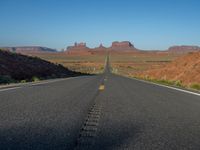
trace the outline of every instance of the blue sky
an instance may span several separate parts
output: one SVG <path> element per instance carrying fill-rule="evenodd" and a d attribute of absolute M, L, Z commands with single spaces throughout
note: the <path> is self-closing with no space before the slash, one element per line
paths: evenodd
<path fill-rule="evenodd" d="M 166 49 L 172 45 L 200 45 L 200 0 L 0 0 L 0 46 L 14 46 L 37 45 L 60 49 L 72 45 L 75 41 L 80 42 L 86 42 L 91 47 L 98 46 L 101 42 L 106 46 L 110 46 L 112 41 L 119 41 L 128 40 L 134 43 L 137 48 L 144 49 Z"/>

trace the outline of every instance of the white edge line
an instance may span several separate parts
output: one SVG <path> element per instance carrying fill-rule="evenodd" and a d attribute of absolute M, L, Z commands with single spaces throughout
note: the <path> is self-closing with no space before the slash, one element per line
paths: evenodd
<path fill-rule="evenodd" d="M 172 87 L 165 85 L 155 83 L 148 81 L 138 79 L 129 77 L 125 77 L 133 80 L 135 80 L 146 83 L 155 85 L 167 88 L 179 91 L 191 94 L 198 96 L 200 96 L 200 93 L 197 93 L 185 90 L 173 87 Z"/>
<path fill-rule="evenodd" d="M 30 86 L 41 85 L 47 84 L 51 83 L 58 82 L 66 80 L 78 78 L 76 77 L 68 77 L 70 78 L 57 79 L 46 81 L 35 83 L 31 83 Z"/>
<path fill-rule="evenodd" d="M 55 79 L 48 81 L 41 81 L 37 83 L 31 83 L 30 81 L 30 83 L 19 85 L 21 84 L 17 85 L 16 83 L 15 87 L 6 87 L 2 89 L 0 89 L 0 92 L 11 90 L 22 88 L 24 85 L 29 86 L 44 85 L 45 84 L 57 82 L 66 80 L 78 78 L 79 77 L 69 77 L 69 78 Z"/>
<path fill-rule="evenodd" d="M 14 87 L 12 88 L 0 89 L 0 92 L 11 90 L 13 90 L 21 88 L 22 87 Z"/>

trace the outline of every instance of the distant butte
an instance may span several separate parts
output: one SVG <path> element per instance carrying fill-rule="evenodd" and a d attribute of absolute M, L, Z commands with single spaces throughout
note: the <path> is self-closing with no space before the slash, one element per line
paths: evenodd
<path fill-rule="evenodd" d="M 108 49 L 104 46 L 103 46 L 102 42 L 99 46 L 99 47 L 94 48 L 93 50 L 96 51 L 106 51 Z"/>
<path fill-rule="evenodd" d="M 168 51 L 168 52 L 175 53 L 182 53 L 195 52 L 200 51 L 200 47 L 196 46 L 173 46 L 169 48 Z"/>
<path fill-rule="evenodd" d="M 120 42 L 116 41 L 114 42 L 113 42 L 111 47 L 109 48 L 112 50 L 126 51 L 129 50 L 127 51 L 131 50 L 132 52 L 132 50 L 137 51 L 137 50 L 131 42 L 127 41 Z"/>
<path fill-rule="evenodd" d="M 100 48 L 107 48 L 105 47 L 104 47 L 102 43 L 101 43 L 99 47 Z"/>
<path fill-rule="evenodd" d="M 90 54 L 94 52 L 97 52 L 102 53 L 106 51 L 119 52 L 158 52 L 161 50 L 145 50 L 137 49 L 131 42 L 127 41 L 123 41 L 121 42 L 115 41 L 114 43 L 113 41 L 110 47 L 105 47 L 102 43 L 97 47 L 93 48 L 89 48 L 85 42 L 81 42 L 79 43 L 75 42 L 73 46 L 69 46 L 62 52 L 69 54 Z M 34 55 L 40 53 L 55 53 L 60 52 L 55 49 L 39 46 L 23 46 L 19 47 L 0 47 L 0 49 L 12 52 L 19 53 L 27 55 Z M 169 47 L 166 51 L 162 51 L 160 52 L 174 53 L 183 54 L 191 52 L 198 52 L 200 51 L 200 47 L 199 46 L 189 45 L 183 45 L 179 46 L 175 46 Z"/>
<path fill-rule="evenodd" d="M 103 51 L 107 50 L 110 51 L 114 50 L 119 51 L 137 51 L 137 50 L 131 42 L 127 41 L 120 42 L 116 41 L 112 43 L 111 47 L 107 48 L 104 46 L 103 46 L 102 42 L 99 46 L 99 47 L 94 48 L 92 49 L 93 48 L 88 48 L 86 44 L 87 43 L 80 42 L 82 43 L 76 43 L 72 46 L 67 47 L 67 52 L 73 52 L 78 50 L 79 51 Z"/>
<path fill-rule="evenodd" d="M 81 54 L 82 55 L 90 53 L 89 54 L 92 52 L 90 52 L 91 50 L 91 49 L 87 47 L 86 43 L 83 42 L 79 43 L 75 42 L 73 46 L 68 46 L 65 52 L 67 54 Z"/>
<path fill-rule="evenodd" d="M 122 47 L 134 47 L 132 43 L 128 41 L 126 41 L 120 42 L 116 41 L 112 43 L 112 48 L 116 48 L 120 47 L 124 48 Z"/>
<path fill-rule="evenodd" d="M 87 43 L 80 42 L 82 43 L 78 43 L 76 42 L 75 41 L 74 46 L 71 46 L 67 47 L 68 52 L 69 51 L 74 50 L 89 50 L 89 49 L 86 44 Z"/>

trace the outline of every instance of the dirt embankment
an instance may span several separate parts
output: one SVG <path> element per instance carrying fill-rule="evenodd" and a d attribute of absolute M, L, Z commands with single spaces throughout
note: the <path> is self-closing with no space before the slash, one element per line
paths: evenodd
<path fill-rule="evenodd" d="M 151 70 L 145 71 L 141 73 L 137 74 L 138 77 L 162 80 L 179 81 L 184 85 L 189 86 L 193 84 L 200 84 L 200 52 L 193 52 L 189 53 L 176 59 L 162 68 Z"/>

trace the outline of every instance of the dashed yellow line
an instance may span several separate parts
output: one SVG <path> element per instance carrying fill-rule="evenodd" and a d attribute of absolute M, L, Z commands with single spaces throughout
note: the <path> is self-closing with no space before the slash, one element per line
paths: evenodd
<path fill-rule="evenodd" d="M 104 85 L 100 85 L 99 88 L 100 91 L 102 91 L 106 88 L 105 87 Z"/>

